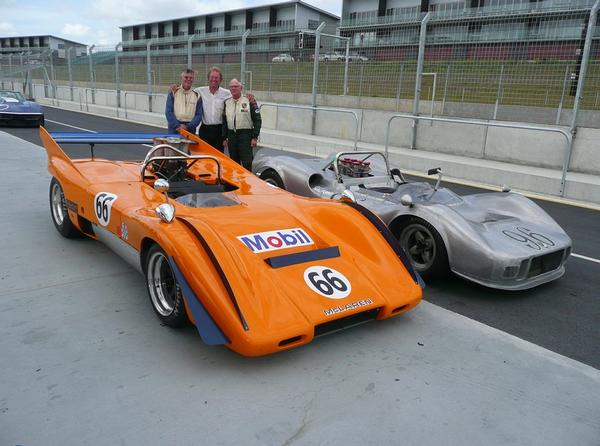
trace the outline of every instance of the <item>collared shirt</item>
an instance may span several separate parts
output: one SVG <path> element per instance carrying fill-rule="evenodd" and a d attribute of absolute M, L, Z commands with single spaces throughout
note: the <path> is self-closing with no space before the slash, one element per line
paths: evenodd
<path fill-rule="evenodd" d="M 203 114 L 202 122 L 207 125 L 211 125 L 222 124 L 222 119 L 225 101 L 232 96 L 231 95 L 230 91 L 221 87 L 213 94 L 210 91 L 209 85 L 195 89 L 194 91 L 198 92 L 202 98 Z"/>

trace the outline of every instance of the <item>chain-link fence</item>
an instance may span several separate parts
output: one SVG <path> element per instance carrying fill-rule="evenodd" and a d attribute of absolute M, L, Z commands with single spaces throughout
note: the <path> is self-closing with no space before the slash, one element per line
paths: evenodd
<path fill-rule="evenodd" d="M 596 0 L 547 0 L 535 2 L 514 0 L 493 2 L 488 7 L 466 8 L 463 1 L 439 6 L 427 15 L 412 8 L 390 8 L 383 17 L 371 12 L 344 16 L 337 36 L 321 34 L 316 52 L 317 33 L 313 30 L 279 30 L 275 33 L 249 31 L 245 44 L 241 32 L 205 39 L 185 36 L 139 41 L 136 48 L 126 41 L 114 48 L 91 47 L 88 56 L 59 58 L 57 52 L 43 52 L 38 54 L 0 55 L 0 81 L 43 82 L 51 90 L 55 85 L 85 86 L 93 89 L 110 89 L 165 93 L 169 84 L 178 82 L 181 71 L 189 65 L 200 73 L 197 84 L 201 84 L 210 66 L 217 65 L 223 70 L 225 82 L 234 77 L 245 80 L 246 89 L 265 99 L 280 102 L 404 111 L 415 111 L 415 93 L 420 90 L 418 112 L 438 115 L 559 124 L 570 124 L 578 86 L 582 85 L 578 125 L 600 127 L 600 26 L 588 27 Z"/>

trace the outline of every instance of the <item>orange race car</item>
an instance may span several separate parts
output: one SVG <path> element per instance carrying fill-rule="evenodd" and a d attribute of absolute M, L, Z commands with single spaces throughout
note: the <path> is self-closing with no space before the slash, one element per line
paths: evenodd
<path fill-rule="evenodd" d="M 158 318 L 166 325 L 174 327 L 193 322 L 205 344 L 225 346 L 243 355 L 256 356 L 288 349 L 310 342 L 314 337 L 373 319 L 386 319 L 415 307 L 421 300 L 423 283 L 389 230 L 368 210 L 354 203 L 300 197 L 269 185 L 190 133 L 179 135 L 129 134 L 51 133 L 40 127 L 40 135 L 48 155 L 48 168 L 52 177 L 49 196 L 52 219 L 58 231 L 67 238 L 84 235 L 101 241 L 145 275 L 150 299 Z M 144 161 L 113 161 L 94 157 L 94 146 L 113 143 L 152 143 Z M 91 146 L 91 158 L 71 160 L 58 144 L 85 143 Z"/>

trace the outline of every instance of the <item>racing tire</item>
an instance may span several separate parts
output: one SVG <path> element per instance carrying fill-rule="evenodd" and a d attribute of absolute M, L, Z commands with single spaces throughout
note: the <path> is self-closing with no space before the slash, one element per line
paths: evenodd
<path fill-rule="evenodd" d="M 178 328 L 188 324 L 188 318 L 186 312 L 183 294 L 178 284 L 166 254 L 159 246 L 155 244 L 150 248 L 145 256 L 144 269 L 149 297 L 153 308 L 158 317 L 163 324 L 173 328 Z"/>
<path fill-rule="evenodd" d="M 409 258 L 416 271 L 425 279 L 441 278 L 447 274 L 449 270 L 447 252 L 444 242 L 440 235 L 432 225 L 426 221 L 417 217 L 411 217 L 397 232 L 397 236 L 400 244 Z"/>
<path fill-rule="evenodd" d="M 268 169 L 261 174 L 260 178 L 264 181 L 269 184 L 285 190 L 285 186 L 283 181 L 279 175 L 275 170 L 269 169 Z"/>
<path fill-rule="evenodd" d="M 50 184 L 49 193 L 49 201 L 52 221 L 58 232 L 65 238 L 79 238 L 83 235 L 72 223 L 69 217 L 63 190 L 57 179 L 53 177 Z"/>

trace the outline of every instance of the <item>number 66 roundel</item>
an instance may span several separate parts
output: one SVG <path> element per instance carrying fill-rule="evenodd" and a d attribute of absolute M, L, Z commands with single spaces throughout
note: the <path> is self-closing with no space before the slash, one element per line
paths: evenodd
<path fill-rule="evenodd" d="M 117 200 L 117 195 L 107 192 L 101 192 L 95 195 L 94 206 L 95 214 L 97 218 L 99 223 L 103 226 L 107 226 L 110 221 L 112 204 Z"/>
<path fill-rule="evenodd" d="M 343 274 L 336 270 L 325 266 L 313 266 L 306 269 L 304 273 L 304 279 L 309 288 L 315 292 L 325 297 L 332 299 L 341 299 L 347 297 L 351 292 L 351 286 L 350 282 Z"/>

